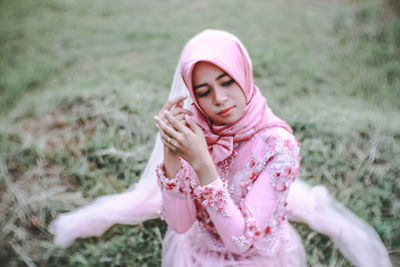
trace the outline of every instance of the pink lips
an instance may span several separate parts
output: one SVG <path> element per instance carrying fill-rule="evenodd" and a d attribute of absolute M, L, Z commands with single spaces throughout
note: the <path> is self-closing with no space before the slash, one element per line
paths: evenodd
<path fill-rule="evenodd" d="M 227 117 L 230 116 L 233 111 L 234 106 L 232 106 L 228 108 L 220 111 L 219 110 L 218 114 L 223 117 Z"/>

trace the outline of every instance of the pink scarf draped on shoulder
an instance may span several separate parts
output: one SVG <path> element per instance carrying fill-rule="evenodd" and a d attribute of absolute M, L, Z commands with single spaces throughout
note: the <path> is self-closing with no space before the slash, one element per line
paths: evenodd
<path fill-rule="evenodd" d="M 188 42 L 184 49 L 181 60 L 181 71 L 182 77 L 186 85 L 193 100 L 192 108 L 193 118 L 199 125 L 203 129 L 210 152 L 215 162 L 219 162 L 232 155 L 233 143 L 236 142 L 250 139 L 254 134 L 263 129 L 270 127 L 281 127 L 292 133 L 292 130 L 288 124 L 273 114 L 266 101 L 253 81 L 252 67 L 251 60 L 246 50 L 238 38 L 228 32 L 217 30 L 205 30 L 197 35 Z M 201 61 L 205 61 L 214 64 L 223 70 L 231 76 L 241 88 L 246 98 L 246 106 L 243 114 L 239 120 L 232 124 L 216 125 L 208 119 L 206 115 L 201 109 L 194 94 L 192 83 L 192 74 L 195 64 Z"/>

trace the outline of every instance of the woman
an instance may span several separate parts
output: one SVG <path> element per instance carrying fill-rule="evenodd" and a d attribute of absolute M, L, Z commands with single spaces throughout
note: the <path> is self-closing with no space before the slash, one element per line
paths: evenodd
<path fill-rule="evenodd" d="M 287 221 L 287 217 L 304 222 L 317 231 L 329 235 L 353 264 L 361 266 L 391 266 L 386 250 L 374 230 L 330 197 L 324 187 L 310 188 L 300 181 L 293 182 L 297 176 L 300 158 L 299 147 L 290 127 L 272 113 L 253 81 L 251 61 L 245 48 L 235 36 L 223 31 L 206 30 L 189 41 L 183 50 L 175 76 L 169 101 L 156 118 L 162 142 L 158 137 L 152 156 L 140 182 L 130 192 L 101 198 L 91 205 L 69 214 L 61 216 L 53 225 L 56 244 L 69 245 L 75 238 L 101 234 L 114 223 L 136 223 L 156 216 L 162 200 L 162 215 L 170 226 L 163 243 L 162 261 L 164 266 L 305 266 L 305 255 L 300 238 Z M 190 110 L 183 108 L 183 102 L 186 89 L 193 102 Z M 162 194 L 155 184 L 156 171 Z M 98 215 L 99 210 L 108 215 Z"/>

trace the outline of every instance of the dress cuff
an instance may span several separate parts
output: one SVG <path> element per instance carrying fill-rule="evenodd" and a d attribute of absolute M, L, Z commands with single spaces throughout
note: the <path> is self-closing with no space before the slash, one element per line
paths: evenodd
<path fill-rule="evenodd" d="M 202 206 L 210 208 L 219 214 L 228 217 L 229 215 L 226 210 L 227 201 L 229 196 L 227 189 L 227 182 L 222 180 L 221 180 L 219 176 L 216 180 L 209 184 L 201 186 L 197 186 L 194 190 L 194 194 L 195 198 L 199 201 Z"/>
<path fill-rule="evenodd" d="M 183 182 L 185 175 L 185 168 L 181 167 L 173 179 L 166 178 L 165 167 L 163 163 L 159 165 L 158 165 L 156 169 L 157 176 L 159 185 L 162 191 L 168 192 L 172 192 L 181 195 L 185 194 L 187 191 L 185 187 Z"/>

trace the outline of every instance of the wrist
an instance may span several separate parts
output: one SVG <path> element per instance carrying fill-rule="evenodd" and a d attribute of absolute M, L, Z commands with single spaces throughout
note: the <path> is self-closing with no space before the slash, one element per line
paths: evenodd
<path fill-rule="evenodd" d="M 173 161 L 180 161 L 180 157 L 175 153 L 174 153 L 168 149 L 169 148 L 164 147 L 164 160 Z"/>
<path fill-rule="evenodd" d="M 176 174 L 182 166 L 181 163 L 180 157 L 174 153 L 165 148 L 164 151 L 164 159 L 165 173 L 167 178 L 170 179 L 174 178 Z"/>
<path fill-rule="evenodd" d="M 208 158 L 198 162 L 192 166 L 196 173 L 198 178 L 201 185 L 205 185 L 211 183 L 217 179 L 218 175 L 216 168 L 212 159 L 210 155 Z"/>
<path fill-rule="evenodd" d="M 211 157 L 208 153 L 203 157 L 202 157 L 199 155 L 194 161 L 190 162 L 191 165 L 195 171 L 196 172 L 210 168 L 212 165 L 213 167 L 215 166 Z"/>

